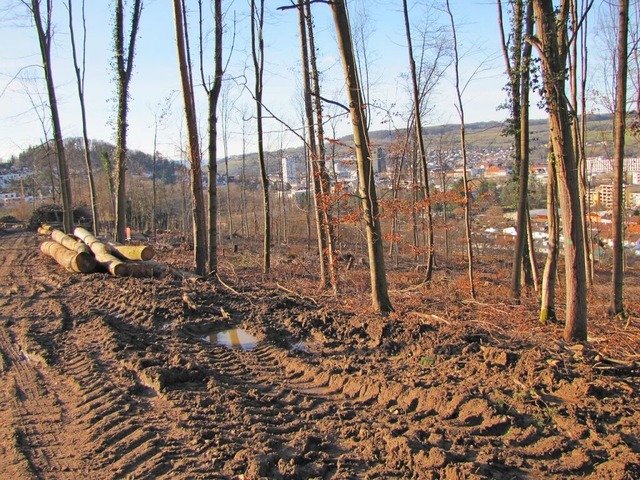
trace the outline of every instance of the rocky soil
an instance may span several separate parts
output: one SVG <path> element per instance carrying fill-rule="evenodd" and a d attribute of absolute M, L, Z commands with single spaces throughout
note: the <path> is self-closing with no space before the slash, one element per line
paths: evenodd
<path fill-rule="evenodd" d="M 338 297 L 319 293 L 300 256 L 282 258 L 272 278 L 261 277 L 248 267 L 247 253 L 228 254 L 221 262 L 223 284 L 166 278 L 115 278 L 105 274 L 69 274 L 38 251 L 40 239 L 30 232 L 18 230 L 0 233 L 0 470 L 4 479 L 118 479 L 123 478 L 212 479 L 307 479 L 396 478 L 459 479 L 569 478 L 640 479 L 640 366 L 639 271 L 627 271 L 626 301 L 631 306 L 629 319 L 607 319 L 608 272 L 602 270 L 590 297 L 590 342 L 571 346 L 561 341 L 561 325 L 539 326 L 534 293 L 517 306 L 506 303 L 508 270 L 495 262 L 479 266 L 478 301 L 470 301 L 464 287 L 464 271 L 438 270 L 431 286 L 419 286 L 419 272 L 390 271 L 391 296 L 397 312 L 383 318 L 368 311 L 367 272 L 361 268 L 342 272 L 344 292 Z M 190 252 L 167 249 L 163 258 L 178 258 L 187 266 Z M 255 338 L 255 345 L 246 344 L 241 332 L 221 333 L 229 329 L 243 329 Z M 217 343 L 223 338 L 244 347 Z"/>

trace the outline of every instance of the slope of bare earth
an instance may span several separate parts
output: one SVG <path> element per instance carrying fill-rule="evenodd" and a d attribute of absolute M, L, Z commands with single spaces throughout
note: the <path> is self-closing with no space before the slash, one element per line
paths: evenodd
<path fill-rule="evenodd" d="M 385 318 L 366 312 L 365 271 L 350 271 L 340 298 L 313 296 L 303 276 L 284 285 L 255 283 L 236 268 L 227 267 L 228 285 L 160 279 L 114 278 L 104 274 L 69 274 L 39 253 L 36 235 L 17 231 L 0 234 L 0 469 L 3 478 L 23 479 L 210 478 L 336 479 L 355 478 L 568 478 L 629 479 L 640 478 L 640 436 L 638 338 L 640 328 L 636 310 L 628 321 L 608 320 L 604 314 L 607 293 L 591 292 L 591 340 L 585 345 L 569 346 L 560 341 L 560 327 L 538 327 L 534 297 L 515 307 L 500 302 L 506 298 L 496 265 L 484 265 L 478 282 L 485 297 L 471 303 L 453 272 L 439 271 L 430 287 L 416 287 L 418 274 L 390 274 L 395 313 Z M 229 348 L 215 342 L 215 332 L 240 326 L 258 339 L 254 349 Z M 629 270 L 628 304 L 638 306 L 638 271 Z M 297 268 L 291 257 L 283 275 Z"/>

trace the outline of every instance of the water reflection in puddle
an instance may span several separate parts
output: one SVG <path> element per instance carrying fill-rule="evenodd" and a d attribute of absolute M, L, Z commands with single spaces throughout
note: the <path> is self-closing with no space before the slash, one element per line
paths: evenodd
<path fill-rule="evenodd" d="M 257 338 L 250 334 L 245 329 L 232 329 L 214 333 L 212 333 L 204 337 L 204 340 L 210 343 L 215 343 L 218 345 L 222 345 L 234 349 L 241 349 L 246 351 L 255 349 L 257 345 Z"/>

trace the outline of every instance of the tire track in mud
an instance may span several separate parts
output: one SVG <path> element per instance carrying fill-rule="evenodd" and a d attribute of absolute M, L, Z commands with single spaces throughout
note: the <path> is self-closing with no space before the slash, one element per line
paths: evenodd
<path fill-rule="evenodd" d="M 289 352 L 267 343 L 250 352 L 241 352 L 205 342 L 174 330 L 163 330 L 157 327 L 168 319 L 154 318 L 147 291 L 114 286 L 105 282 L 99 294 L 88 293 L 83 303 L 70 307 L 73 311 L 89 302 L 93 319 L 88 322 L 96 338 L 104 339 L 100 349 L 102 365 L 97 371 L 124 369 L 132 373 L 133 383 L 153 399 L 146 402 L 155 406 L 164 402 L 161 422 L 176 424 L 178 433 L 165 432 L 162 437 L 182 452 L 171 466 L 171 475 L 205 475 L 218 467 L 227 475 L 241 474 L 252 467 L 255 473 L 272 471 L 275 445 L 283 451 L 277 456 L 293 460 L 293 469 L 322 475 L 337 468 L 338 458 L 343 453 L 329 428 L 318 432 L 314 420 L 333 415 L 344 400 L 324 390 L 325 379 L 303 378 L 309 366 L 302 362 L 293 369 L 288 362 Z M 103 421 L 108 427 L 99 429 L 94 439 L 101 444 L 121 444 L 126 436 L 113 431 L 110 426 L 117 423 L 125 433 L 133 431 L 124 418 Z M 123 399 L 122 389 L 111 386 L 106 389 L 104 396 L 90 395 L 87 416 L 91 418 L 101 411 L 91 409 L 94 404 L 115 404 L 115 399 Z M 92 392 L 91 371 L 86 360 L 73 362 L 70 373 L 86 391 Z M 311 444 L 322 445 L 321 461 L 303 458 L 311 449 Z M 149 424 L 148 411 L 137 406 L 136 417 L 145 424 Z M 212 442 L 219 446 L 217 458 L 208 458 L 207 451 Z M 128 473 L 140 475 L 131 464 Z M 113 449 L 129 450 L 127 446 L 122 445 Z M 107 350 L 123 353 L 109 356 Z M 120 406 L 112 415 L 122 415 Z M 161 446 L 161 450 L 169 452 L 173 449 Z M 170 345 L 170 349 L 163 351 L 162 345 Z M 100 331 L 95 331 L 100 317 Z M 99 447 L 95 454 L 103 455 Z"/>
<path fill-rule="evenodd" d="M 129 350 L 133 354 L 110 358 L 108 370 L 126 369 L 134 372 L 134 381 L 154 397 L 165 402 L 162 422 L 171 422 L 184 432 L 182 437 L 174 432 L 167 434 L 182 454 L 171 465 L 171 475 L 204 475 L 219 468 L 223 475 L 232 476 L 249 472 L 258 475 L 356 475 L 379 463 L 382 472 L 406 471 L 415 463 L 416 439 L 412 448 L 404 434 L 411 430 L 411 424 L 436 425 L 423 420 L 429 416 L 444 417 L 457 430 L 492 428 L 496 420 L 467 412 L 475 401 L 472 395 L 461 398 L 447 398 L 446 391 L 433 392 L 385 380 L 378 376 L 359 378 L 324 365 L 312 355 L 298 355 L 290 349 L 275 345 L 266 338 L 253 351 L 240 351 L 209 343 L 174 330 L 161 330 L 154 326 L 169 319 L 155 319 L 149 304 L 148 291 L 109 284 L 102 286 L 100 295 L 88 294 L 93 314 L 101 318 L 102 333 L 96 332 L 96 338 L 110 338 L 100 352 Z M 99 444 L 121 444 L 113 449 L 124 453 L 132 448 L 124 442 L 135 428 L 118 416 L 104 423 L 122 425 L 123 434 L 105 427 L 95 439 Z M 136 475 L 138 468 L 148 468 L 147 462 L 129 463 L 127 472 Z M 109 387 L 107 394 L 122 400 L 122 391 Z M 145 425 L 152 421 L 141 408 L 137 415 Z M 210 458 L 206 452 L 211 445 L 216 446 L 216 458 Z M 396 439 L 390 442 L 385 432 L 396 430 Z M 371 433 L 364 430 L 361 425 L 372 425 Z M 158 345 L 171 345 L 170 349 L 163 351 Z M 421 460 L 439 465 L 438 459 Z M 144 439 L 155 445 L 156 437 Z M 160 472 L 162 460 L 159 455 L 157 468 Z M 96 453 L 103 454 L 100 446 Z"/>
<path fill-rule="evenodd" d="M 8 365 L 1 378 L 5 393 L 2 403 L 5 414 L 10 413 L 11 420 L 9 425 L 4 425 L 5 435 L 8 429 L 12 430 L 13 442 L 16 448 L 12 459 L 8 458 L 7 472 L 16 469 L 21 472 L 19 476 L 43 478 L 52 473 L 58 478 L 78 478 L 87 474 L 78 455 L 79 446 L 82 445 L 82 435 L 68 422 L 69 412 L 73 407 L 57 388 L 60 383 L 64 381 L 46 367 L 31 359 L 11 338 L 5 329 L 0 329 L 0 347 Z M 69 439 L 74 439 L 70 446 Z"/>
<path fill-rule="evenodd" d="M 113 345 L 108 340 L 111 333 L 107 322 L 94 315 L 98 311 L 93 307 L 92 312 L 94 319 L 86 322 L 76 328 L 69 335 L 63 346 L 64 370 L 74 383 L 81 399 L 76 412 L 77 421 L 88 433 L 90 440 L 86 458 L 91 460 L 93 469 L 108 478 L 124 478 L 130 476 L 148 478 L 168 469 L 170 463 L 160 447 L 163 443 L 162 435 L 167 419 L 154 413 L 154 406 L 150 398 L 143 395 L 136 395 L 136 380 L 112 357 Z"/>

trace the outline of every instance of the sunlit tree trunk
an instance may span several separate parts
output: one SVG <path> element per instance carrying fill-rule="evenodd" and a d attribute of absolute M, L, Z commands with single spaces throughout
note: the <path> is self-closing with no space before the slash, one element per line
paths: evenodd
<path fill-rule="evenodd" d="M 266 163 L 263 141 L 263 119 L 262 108 L 264 60 L 264 40 L 263 36 L 264 14 L 264 0 L 259 0 L 257 5 L 255 0 L 251 0 L 251 41 L 255 80 L 253 93 L 256 105 L 257 143 L 258 157 L 263 194 L 263 216 L 264 220 L 263 231 L 263 273 L 269 273 L 271 264 L 271 217 L 269 193 L 269 184 L 267 176 Z"/>
<path fill-rule="evenodd" d="M 190 64 L 190 53 L 187 36 L 184 5 L 181 0 L 174 0 L 174 15 L 176 34 L 176 40 L 185 114 L 185 121 L 187 129 L 188 147 L 188 156 L 190 167 L 191 197 L 191 204 L 193 223 L 194 252 L 195 270 L 198 275 L 206 275 L 208 254 L 207 242 L 206 219 L 201 162 L 202 162 L 197 124 L 192 75 Z"/>
<path fill-rule="evenodd" d="M 557 320 L 555 306 L 555 289 L 557 277 L 557 272 L 559 252 L 559 224 L 557 190 L 557 181 L 554 155 L 551 152 L 548 156 L 547 208 L 548 214 L 548 251 L 542 280 L 541 295 L 540 322 L 546 324 Z"/>
<path fill-rule="evenodd" d="M 616 106 L 614 116 L 614 178 L 612 224 L 613 259 L 612 280 L 612 295 L 609 313 L 612 317 L 624 313 L 623 296 L 624 266 L 623 228 L 624 208 L 623 186 L 626 119 L 627 82 L 628 62 L 628 33 L 629 11 L 629 0 L 620 0 L 619 11 L 616 93 Z"/>
<path fill-rule="evenodd" d="M 310 169 L 309 179 L 314 191 L 313 199 L 317 239 L 319 254 L 320 283 L 324 288 L 329 285 L 327 250 L 327 239 L 323 225 L 323 197 L 321 191 L 321 182 L 316 141 L 311 94 L 311 84 L 309 64 L 309 51 L 307 33 L 307 23 L 305 17 L 305 11 L 302 2 L 298 2 L 298 15 L 301 46 L 304 105 L 305 114 L 306 134 L 308 146 L 307 151 Z"/>
<path fill-rule="evenodd" d="M 99 227 L 98 221 L 97 198 L 93 170 L 91 163 L 89 140 L 87 128 L 87 124 L 85 98 L 85 81 L 86 35 L 85 6 L 85 1 L 82 0 L 82 25 L 83 29 L 82 44 L 82 65 L 80 66 L 78 62 L 73 21 L 73 9 L 72 0 L 68 0 L 69 28 L 73 59 L 77 85 L 77 90 L 81 113 L 83 147 L 85 164 L 87 172 L 92 216 L 93 230 L 94 235 L 98 235 Z"/>
<path fill-rule="evenodd" d="M 456 89 L 457 101 L 456 107 L 460 118 L 460 141 L 463 163 L 464 211 L 464 217 L 468 266 L 468 274 L 470 285 L 470 295 L 474 300 L 476 296 L 474 282 L 474 262 L 471 233 L 471 217 L 470 206 L 471 198 L 467 170 L 467 160 L 466 137 L 464 108 L 462 98 L 462 90 L 460 85 L 459 66 L 459 57 L 456 30 L 454 19 L 448 0 L 446 4 L 451 23 L 453 40 L 454 52 L 455 88 Z"/>
<path fill-rule="evenodd" d="M 326 258 L 329 281 L 334 291 L 337 291 L 336 258 L 335 237 L 330 203 L 331 185 L 330 177 L 326 167 L 326 157 L 323 108 L 321 99 L 320 76 L 318 71 L 314 27 L 311 12 L 310 3 L 304 4 L 309 46 L 309 60 L 311 80 L 311 89 L 313 93 L 316 119 L 316 126 L 315 131 L 317 140 L 316 151 L 317 170 L 319 174 L 319 189 L 321 197 L 322 228 L 325 241 Z"/>
<path fill-rule="evenodd" d="M 73 209 L 70 178 L 66 159 L 59 115 L 51 62 L 51 44 L 53 36 L 52 27 L 52 11 L 53 7 L 52 0 L 47 0 L 45 4 L 46 10 L 43 17 L 41 10 L 41 0 L 31 0 L 31 12 L 37 32 L 48 95 L 52 126 L 55 145 L 63 212 L 63 227 L 67 233 L 73 232 Z"/>
<path fill-rule="evenodd" d="M 586 114 L 585 116 L 586 60 L 585 50 L 586 46 L 586 34 L 587 20 L 585 7 L 588 3 L 587 1 L 579 2 L 573 1 L 570 6 L 571 23 L 576 26 L 580 22 L 578 8 L 580 2 L 583 7 L 583 20 L 581 24 L 579 35 L 575 35 L 570 47 L 569 64 L 569 79 L 571 95 L 570 101 L 573 115 L 572 130 L 576 159 L 578 163 L 580 202 L 582 212 L 585 264 L 588 285 L 592 286 L 593 276 L 591 259 L 591 246 L 588 226 L 589 222 L 587 201 L 588 197 L 586 174 L 585 131 Z M 581 105 L 582 114 L 580 118 L 580 108 L 578 100 L 578 65 L 583 65 L 580 70 L 582 74 L 581 93 Z M 578 56 L 579 39 L 583 44 L 580 50 L 581 56 Z"/>
<path fill-rule="evenodd" d="M 529 0 L 516 0 L 512 2 L 513 13 L 511 34 L 509 38 L 514 42 L 510 49 L 504 31 L 501 0 L 497 0 L 502 48 L 509 79 L 509 91 L 511 106 L 510 129 L 514 136 L 515 167 L 518 173 L 518 200 L 516 226 L 516 238 L 513 258 L 511 284 L 511 295 L 516 302 L 520 301 L 523 265 L 526 272 L 530 272 L 528 262 L 534 258 L 534 250 L 528 247 L 528 189 L 529 167 L 529 77 L 530 60 L 532 48 L 530 44 L 524 42 L 524 37 L 533 33 L 533 27 L 532 6 Z M 532 282 L 532 275 L 525 275 L 527 281 Z"/>
<path fill-rule="evenodd" d="M 132 17 L 128 46 L 125 51 L 124 14 L 124 0 L 115 0 L 115 59 L 117 88 L 116 137 L 115 164 L 115 188 L 116 206 L 115 231 L 116 241 L 125 242 L 126 215 L 127 211 L 126 181 L 127 145 L 127 120 L 130 82 L 132 75 L 135 46 L 143 4 L 141 0 L 134 0 L 132 7 Z"/>
<path fill-rule="evenodd" d="M 379 217 L 378 204 L 372 165 L 365 111 L 353 48 L 348 17 L 344 0 L 332 0 L 330 3 L 332 10 L 344 72 L 347 88 L 358 168 L 359 192 L 363 212 L 368 250 L 373 307 L 378 312 L 389 312 L 393 309 L 388 293 L 384 256 L 384 249 Z"/>
<path fill-rule="evenodd" d="M 406 36 L 408 47 L 411 80 L 413 100 L 414 119 L 416 130 L 416 138 L 419 156 L 423 174 L 425 203 L 426 207 L 426 260 L 425 281 L 430 281 L 432 276 L 434 253 L 434 246 L 433 219 L 432 214 L 431 199 L 429 187 L 429 177 L 426 148 L 424 143 L 420 103 L 420 98 L 416 68 L 414 57 L 408 11 L 407 0 L 403 0 L 403 10 Z"/>
<path fill-rule="evenodd" d="M 218 103 L 222 86 L 222 81 L 224 73 L 222 62 L 222 39 L 223 35 L 222 8 L 221 0 L 213 0 L 214 12 L 214 29 L 215 33 L 214 74 L 213 83 L 210 88 L 206 86 L 203 73 L 203 84 L 206 90 L 208 99 L 208 119 L 209 141 L 208 145 L 209 167 L 208 172 L 209 176 L 208 193 L 209 204 L 208 227 L 208 266 L 209 274 L 213 275 L 217 274 L 218 214 L 217 173 L 218 131 Z M 203 35 L 201 31 L 201 41 Z"/>
<path fill-rule="evenodd" d="M 567 30 L 569 7 L 569 0 L 563 0 L 557 10 L 551 0 L 534 0 L 534 13 L 537 28 L 536 37 L 530 38 L 540 53 L 551 137 L 551 143 L 556 163 L 564 236 L 566 299 L 566 314 L 564 335 L 565 341 L 585 341 L 587 337 L 587 296 L 586 273 L 584 258 L 584 244 L 578 183 L 577 164 L 571 133 L 571 123 L 565 90 L 565 74 L 568 43 L 568 34 Z"/>

